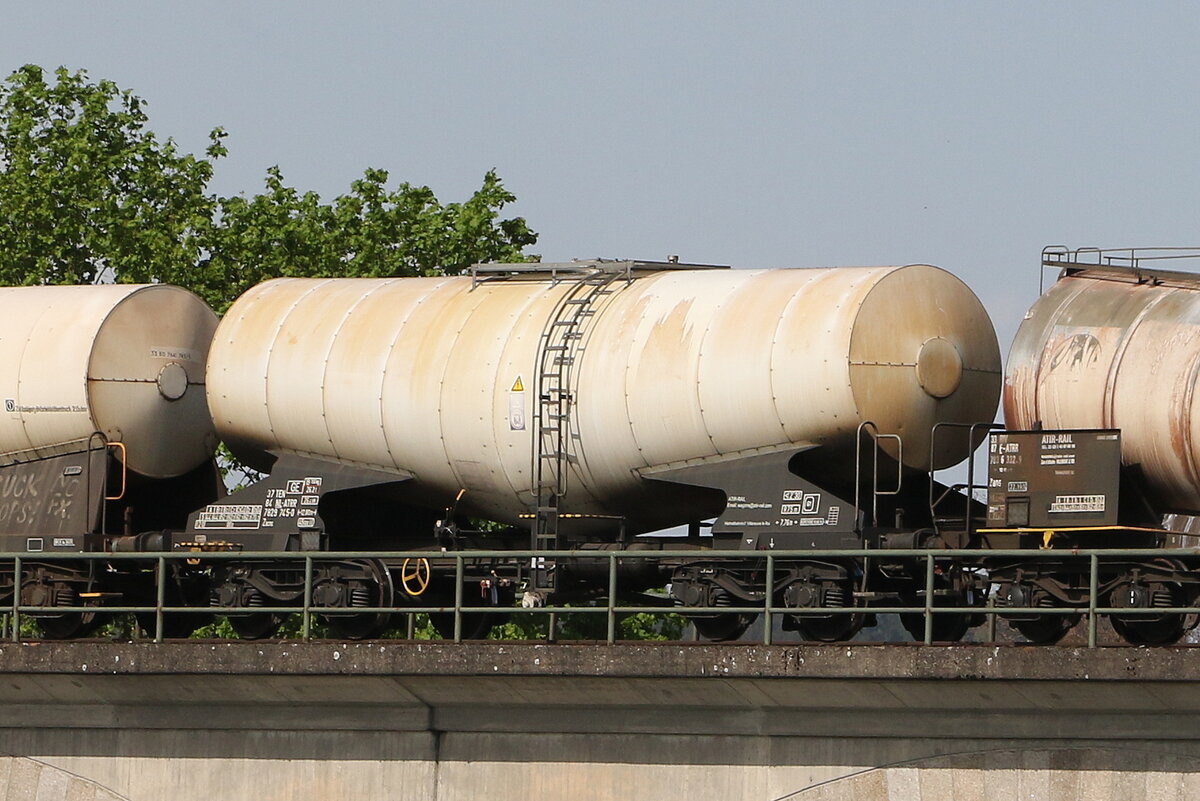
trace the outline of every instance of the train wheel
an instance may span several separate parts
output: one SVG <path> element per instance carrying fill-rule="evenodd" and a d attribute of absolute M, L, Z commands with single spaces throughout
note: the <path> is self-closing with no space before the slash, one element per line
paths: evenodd
<path fill-rule="evenodd" d="M 796 613 L 785 617 L 784 628 L 798 631 L 802 639 L 824 642 L 833 642 L 852 639 L 864 625 L 865 615 L 859 612 L 840 614 L 816 611 L 809 613 Z M 802 610 L 812 608 L 846 608 L 854 605 L 852 586 L 846 580 L 831 582 L 808 579 L 794 582 L 784 591 L 782 600 L 785 606 L 794 610 Z"/>
<path fill-rule="evenodd" d="M 1032 619 L 1026 620 L 1007 620 L 1008 624 L 1017 631 L 1031 643 L 1042 644 L 1052 644 L 1061 640 L 1081 619 L 1081 615 L 1041 615 Z"/>
<path fill-rule="evenodd" d="M 741 637 L 754 621 L 754 615 L 730 613 L 690 617 L 690 619 L 699 635 L 705 639 L 714 642 L 735 640 Z"/>
<path fill-rule="evenodd" d="M 480 613 L 463 613 L 461 621 L 461 639 L 466 640 L 478 640 L 487 639 L 494 625 L 501 623 L 505 616 Z M 454 639 L 454 613 L 430 613 L 429 618 L 434 628 L 443 639 L 450 640 Z"/>
<path fill-rule="evenodd" d="M 271 613 L 253 613 L 251 614 L 229 614 L 228 619 L 231 626 L 240 639 L 253 640 L 269 638 L 275 634 L 283 622 L 285 616 Z"/>
<path fill-rule="evenodd" d="M 107 616 L 96 612 L 65 612 L 56 614 L 53 607 L 68 607 L 81 605 L 77 591 L 72 585 L 59 582 L 50 583 L 46 582 L 25 585 L 22 589 L 22 602 L 27 604 L 46 607 L 46 611 L 29 615 L 36 620 L 42 636 L 46 639 L 61 640 L 86 637 L 93 633 L 107 620 Z"/>
<path fill-rule="evenodd" d="M 1185 591 L 1179 583 L 1164 580 L 1139 582 L 1134 571 L 1134 581 L 1115 588 L 1110 595 L 1108 602 L 1111 607 L 1126 607 L 1130 609 L 1130 615 L 1110 615 L 1110 621 L 1118 635 L 1127 642 L 1134 644 L 1158 645 L 1174 643 L 1180 639 L 1186 630 L 1185 616 L 1181 614 L 1155 614 L 1155 608 L 1187 606 L 1188 602 Z M 1185 570 L 1184 566 L 1172 560 L 1158 559 L 1153 566 L 1181 572 Z"/>
<path fill-rule="evenodd" d="M 95 632 L 101 625 L 107 621 L 107 616 L 97 613 L 88 612 L 84 613 L 67 613 L 51 617 L 36 617 L 37 624 L 43 637 L 47 639 L 62 640 L 87 637 Z"/>
<path fill-rule="evenodd" d="M 961 640 L 968 630 L 972 627 L 973 615 L 969 614 L 934 614 L 933 619 L 932 640 L 938 642 L 956 642 Z M 918 642 L 924 642 L 925 634 L 925 614 L 917 613 L 899 614 L 901 624 L 913 639 Z"/>
<path fill-rule="evenodd" d="M 384 564 L 375 559 L 359 563 L 365 568 L 365 578 L 350 581 L 348 602 L 350 607 L 390 607 L 395 603 L 395 591 L 391 575 Z M 341 638 L 358 640 L 379 637 L 391 626 L 392 612 L 329 615 L 325 617 L 334 635 Z"/>
<path fill-rule="evenodd" d="M 163 621 L 163 639 L 186 639 L 198 628 L 208 625 L 213 621 L 213 616 L 206 614 L 164 614 Z M 137 623 L 146 637 L 153 638 L 156 633 L 156 614 L 152 612 L 135 613 Z"/>
<path fill-rule="evenodd" d="M 741 637 L 755 620 L 756 615 L 741 613 L 716 613 L 718 614 L 689 615 L 687 619 L 693 624 L 698 635 L 707 640 L 716 642 L 735 640 Z M 740 605 L 735 598 L 724 589 L 715 588 L 711 590 L 709 605 L 716 607 L 724 607 Z M 683 597 L 675 597 L 675 605 L 681 607 L 703 605 L 703 588 L 699 588 Z"/>
<path fill-rule="evenodd" d="M 1162 645 L 1175 643 L 1180 639 L 1185 631 L 1185 621 L 1181 614 L 1162 615 L 1158 620 L 1150 621 L 1124 619 L 1114 615 L 1110 619 L 1114 629 L 1120 637 L 1130 644 L 1141 645 Z"/>
<path fill-rule="evenodd" d="M 1170 644 L 1179 640 L 1186 630 L 1185 616 L 1181 614 L 1169 614 L 1153 615 L 1154 606 L 1181 606 L 1186 604 L 1182 588 L 1176 583 L 1155 583 L 1147 587 L 1126 586 L 1113 591 L 1109 601 L 1110 605 L 1116 607 L 1128 605 L 1132 608 L 1143 605 L 1150 613 L 1110 616 L 1110 621 L 1117 634 L 1128 643 L 1139 645 L 1157 645 Z M 1145 598 L 1139 600 L 1136 595 L 1139 591 L 1145 594 Z"/>
<path fill-rule="evenodd" d="M 851 640 L 863 626 L 865 618 L 860 612 L 855 614 L 835 615 L 824 618 L 819 618 L 800 616 L 795 616 L 794 624 L 802 639 L 821 642 L 834 642 Z"/>

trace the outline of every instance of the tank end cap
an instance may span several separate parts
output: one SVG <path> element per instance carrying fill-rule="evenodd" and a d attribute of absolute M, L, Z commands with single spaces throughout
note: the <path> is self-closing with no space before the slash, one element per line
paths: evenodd
<path fill-rule="evenodd" d="M 962 357 L 954 343 L 940 337 L 935 337 L 924 342 L 921 346 L 916 365 L 917 379 L 923 390 L 933 398 L 942 399 L 954 393 L 961 383 L 963 367 Z"/>

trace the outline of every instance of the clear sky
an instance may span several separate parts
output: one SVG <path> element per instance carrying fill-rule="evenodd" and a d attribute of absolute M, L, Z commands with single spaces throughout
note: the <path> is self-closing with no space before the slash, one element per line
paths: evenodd
<path fill-rule="evenodd" d="M 549 261 L 594 256 L 657 259 L 676 253 L 684 260 L 758 267 L 930 262 L 959 274 L 984 298 L 1006 350 L 1020 317 L 1036 295 L 1038 255 L 1044 246 L 1196 245 L 1196 219 L 1200 6 L 1194 3 L 1006 2 L 530 2 L 462 3 L 92 2 L 8 3 L 0 23 L 0 65 L 6 74 L 25 63 L 86 69 L 148 99 L 152 128 L 199 152 L 211 127 L 226 127 L 231 155 L 219 168 L 214 188 L 223 193 L 259 191 L 266 168 L 278 163 L 290 184 L 333 198 L 368 166 L 390 170 L 393 178 L 431 186 L 443 201 L 464 200 L 493 166 L 520 201 L 512 209 L 542 236 L 536 251 Z"/>

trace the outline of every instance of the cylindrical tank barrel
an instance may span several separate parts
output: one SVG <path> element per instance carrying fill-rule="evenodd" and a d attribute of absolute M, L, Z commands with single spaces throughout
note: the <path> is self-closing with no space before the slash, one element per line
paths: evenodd
<path fill-rule="evenodd" d="M 0 454 L 48 455 L 88 440 L 96 431 L 125 446 L 122 453 L 130 470 L 152 478 L 174 477 L 195 468 L 212 455 L 216 442 L 203 387 L 205 364 L 217 317 L 202 300 L 182 288 L 166 285 L 47 286 L 0 288 L 0 394 L 4 407 L 0 415 Z"/>
<path fill-rule="evenodd" d="M 589 306 L 573 282 L 521 277 L 476 283 L 469 277 L 380 279 L 279 279 L 252 288 L 231 307 L 214 339 L 208 374 L 210 404 L 220 436 L 247 461 L 265 466 L 270 453 L 295 453 L 412 472 L 426 502 L 442 505 L 464 486 L 471 509 L 494 519 L 513 522 L 533 504 L 539 429 L 564 423 L 568 490 L 558 501 L 563 512 L 615 513 L 660 526 L 663 516 L 624 507 L 630 497 L 646 498 L 637 470 L 789 446 L 825 446 L 853 453 L 856 430 L 864 419 L 904 437 L 903 460 L 916 468 L 928 465 L 930 428 L 936 421 L 990 421 L 999 395 L 1000 365 L 994 330 L 977 297 L 953 275 L 925 264 L 905 267 L 761 270 L 663 270 L 616 281 Z M 545 406 L 566 392 L 568 421 L 551 420 Z M 578 341 L 555 337 L 554 325 L 565 324 Z M 546 353 L 546 344 L 562 341 L 560 354 Z"/>
<path fill-rule="evenodd" d="M 1056 428 L 1120 428 L 1123 462 L 1138 467 L 1165 510 L 1200 514 L 1200 407 L 1194 400 L 1200 369 L 1200 281 L 1140 281 L 1135 273 L 1109 270 L 1065 275 L 1034 304 L 1018 331 L 1009 355 L 1004 394 L 1004 416 L 1009 429 Z"/>

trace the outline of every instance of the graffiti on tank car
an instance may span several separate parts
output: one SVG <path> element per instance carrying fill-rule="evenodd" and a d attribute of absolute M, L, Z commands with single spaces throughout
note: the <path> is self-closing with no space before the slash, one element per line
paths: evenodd
<path fill-rule="evenodd" d="M 1051 356 L 1050 369 L 1054 370 L 1065 365 L 1066 369 L 1079 369 L 1095 363 L 1099 360 L 1101 345 L 1098 339 L 1090 333 L 1078 333 L 1066 339 L 1056 347 Z"/>
<path fill-rule="evenodd" d="M 25 472 L 0 476 L 0 525 L 21 526 L 37 522 L 42 525 L 51 522 L 61 529 L 73 514 L 74 500 L 82 485 L 81 472 L 68 469 L 51 478 L 44 473 Z"/>

